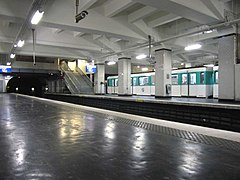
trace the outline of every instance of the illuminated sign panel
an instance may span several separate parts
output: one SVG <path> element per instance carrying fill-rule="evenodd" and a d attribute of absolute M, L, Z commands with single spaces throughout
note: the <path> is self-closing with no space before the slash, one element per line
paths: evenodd
<path fill-rule="evenodd" d="M 95 73 L 96 71 L 96 66 L 94 65 L 87 65 L 86 68 L 86 72 L 89 73 Z"/>
<path fill-rule="evenodd" d="M 0 73 L 11 73 L 12 71 L 11 66 L 0 66 Z"/>

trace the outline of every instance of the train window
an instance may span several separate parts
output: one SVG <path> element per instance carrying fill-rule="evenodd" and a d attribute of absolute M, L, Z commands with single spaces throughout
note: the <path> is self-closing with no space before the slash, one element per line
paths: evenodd
<path fill-rule="evenodd" d="M 216 71 L 215 74 L 215 83 L 218 84 L 218 71 Z"/>
<path fill-rule="evenodd" d="M 172 75 L 172 85 L 178 85 L 178 75 Z"/>
<path fill-rule="evenodd" d="M 148 81 L 149 81 L 148 77 L 139 77 L 139 85 L 142 86 L 148 85 Z"/>
<path fill-rule="evenodd" d="M 110 84 L 112 87 L 115 86 L 115 80 L 113 79 L 109 80 L 112 82 Z"/>
<path fill-rule="evenodd" d="M 182 74 L 182 85 L 187 85 L 188 83 L 188 74 Z"/>
<path fill-rule="evenodd" d="M 118 79 L 115 79 L 115 86 L 118 86 Z"/>
<path fill-rule="evenodd" d="M 200 74 L 200 84 L 204 84 L 205 80 L 204 74 L 206 73 L 202 72 Z"/>
<path fill-rule="evenodd" d="M 132 80 L 133 86 L 137 86 L 137 78 L 133 78 Z"/>
<path fill-rule="evenodd" d="M 191 73 L 190 76 L 190 84 L 192 85 L 196 84 L 196 74 L 195 73 Z"/>
<path fill-rule="evenodd" d="M 111 81 L 111 80 L 106 81 L 108 82 L 108 86 L 112 86 Z"/>

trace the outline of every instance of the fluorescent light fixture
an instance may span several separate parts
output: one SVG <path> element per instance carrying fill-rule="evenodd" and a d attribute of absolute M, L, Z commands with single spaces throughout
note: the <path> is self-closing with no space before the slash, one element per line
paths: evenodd
<path fill-rule="evenodd" d="M 113 61 L 110 61 L 106 64 L 109 65 L 113 65 L 117 63 Z"/>
<path fill-rule="evenodd" d="M 11 62 L 7 62 L 6 65 L 9 66 L 11 65 Z"/>
<path fill-rule="evenodd" d="M 194 44 L 190 45 L 186 47 L 185 48 L 186 51 L 197 50 L 195 49 L 199 49 L 203 46 L 200 44 Z"/>
<path fill-rule="evenodd" d="M 38 10 L 37 10 L 31 20 L 31 22 L 33 25 L 37 25 L 41 19 L 44 13 L 44 11 L 41 11 L 41 12 Z"/>
<path fill-rule="evenodd" d="M 142 71 L 148 71 L 148 69 L 149 68 L 146 67 L 142 68 Z"/>
<path fill-rule="evenodd" d="M 15 54 L 11 54 L 10 57 L 11 59 L 15 58 Z"/>
<path fill-rule="evenodd" d="M 204 33 L 208 34 L 213 32 L 213 30 L 206 30 L 208 31 L 204 31 Z"/>
<path fill-rule="evenodd" d="M 24 43 L 24 40 L 19 40 L 17 44 L 17 47 L 23 47 Z"/>
<path fill-rule="evenodd" d="M 143 59 L 147 57 L 147 55 L 143 54 L 136 56 L 136 59 L 141 60 L 139 59 Z"/>
<path fill-rule="evenodd" d="M 214 64 L 205 64 L 207 65 L 203 65 L 206 67 L 214 67 Z"/>

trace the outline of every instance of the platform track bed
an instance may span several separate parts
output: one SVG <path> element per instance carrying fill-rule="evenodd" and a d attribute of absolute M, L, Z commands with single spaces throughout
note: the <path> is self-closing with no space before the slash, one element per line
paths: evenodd
<path fill-rule="evenodd" d="M 143 116 L 179 122 L 186 123 L 208 127 L 234 131 L 236 132 L 240 132 L 240 109 L 229 109 L 217 107 L 212 108 L 208 107 L 196 106 L 189 104 L 185 105 L 175 104 L 169 104 L 148 102 L 130 101 L 122 100 L 118 98 L 114 99 L 81 96 L 49 94 L 45 94 L 45 98 L 67 102 L 82 105 L 110 110 Z"/>

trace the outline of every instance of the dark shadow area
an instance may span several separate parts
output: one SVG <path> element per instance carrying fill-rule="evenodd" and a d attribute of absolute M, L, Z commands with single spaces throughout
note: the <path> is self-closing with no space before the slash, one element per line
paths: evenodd
<path fill-rule="evenodd" d="M 14 77 L 10 80 L 9 81 L 7 85 L 7 92 L 10 93 L 17 93 L 31 95 L 37 96 L 41 96 L 44 94 L 44 90 L 46 85 L 46 78 L 42 77 L 38 77 L 33 75 L 29 76 L 25 75 L 26 76 L 18 76 Z"/>

